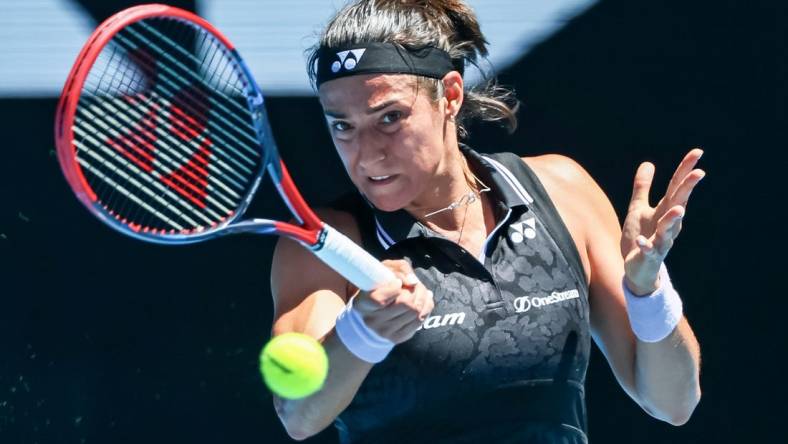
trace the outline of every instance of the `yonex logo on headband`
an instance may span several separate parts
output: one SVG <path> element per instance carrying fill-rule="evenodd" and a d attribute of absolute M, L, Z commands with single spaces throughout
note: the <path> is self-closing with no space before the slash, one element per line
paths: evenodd
<path fill-rule="evenodd" d="M 335 73 L 339 72 L 343 67 L 347 70 L 353 70 L 357 65 L 367 48 L 361 48 L 359 49 L 341 51 L 336 54 L 339 60 L 334 61 L 331 66 L 331 71 Z M 347 56 L 351 54 L 351 58 Z"/>
<path fill-rule="evenodd" d="M 463 73 L 464 59 L 453 60 L 448 52 L 436 47 L 428 46 L 413 48 L 391 43 L 371 42 L 355 42 L 353 46 L 337 47 L 322 46 L 318 49 L 315 67 L 316 84 L 318 88 L 323 82 L 348 76 L 366 74 L 410 74 L 439 79 L 443 78 L 448 72 L 455 70 Z M 362 49 L 355 45 L 363 45 Z"/>

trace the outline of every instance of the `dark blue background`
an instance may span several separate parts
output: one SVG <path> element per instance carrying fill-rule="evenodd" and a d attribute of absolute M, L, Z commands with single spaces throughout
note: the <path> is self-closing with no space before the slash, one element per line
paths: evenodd
<path fill-rule="evenodd" d="M 587 383 L 590 437 L 594 443 L 733 443 L 779 436 L 785 409 L 783 379 L 785 293 L 778 284 L 785 248 L 782 214 L 785 171 L 785 15 L 779 1 L 682 1 L 640 2 L 604 0 L 501 74 L 501 82 L 515 87 L 523 105 L 520 129 L 511 137 L 495 127 L 473 127 L 471 145 L 482 151 L 511 150 L 526 156 L 557 152 L 574 158 L 592 174 L 607 193 L 623 221 L 637 164 L 648 159 L 657 165 L 652 198 L 660 198 L 676 165 L 688 150 L 699 145 L 706 151 L 699 165 L 708 173 L 691 198 L 681 235 L 667 260 L 674 283 L 684 297 L 685 311 L 703 347 L 702 400 L 690 423 L 678 429 L 648 417 L 622 392 L 598 349 L 594 350 Z M 0 168 L 0 443 L 250 442 L 289 443 L 257 371 L 257 353 L 268 338 L 272 319 L 269 273 L 273 239 L 249 236 L 235 237 L 184 247 L 164 247 L 128 240 L 99 223 L 74 199 L 57 166 L 52 133 L 55 100 L 0 100 L 3 154 Z M 273 98 L 268 104 L 274 132 L 286 163 L 309 202 L 326 203 L 350 186 L 328 137 L 317 101 L 312 98 Z M 286 217 L 283 206 L 260 193 L 249 213 Z M 99 20 L 133 2 L 85 2 Z M 307 442 L 336 442 L 333 428 Z"/>

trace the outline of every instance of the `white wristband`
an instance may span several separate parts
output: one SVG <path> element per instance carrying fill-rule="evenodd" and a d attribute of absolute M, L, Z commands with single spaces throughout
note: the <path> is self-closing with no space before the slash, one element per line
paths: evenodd
<path fill-rule="evenodd" d="M 360 359 L 370 363 L 377 363 L 383 360 L 393 348 L 395 344 L 391 341 L 381 336 L 366 326 L 360 313 L 353 309 L 353 305 L 354 295 L 349 301 L 346 307 L 337 317 L 335 329 L 339 338 L 348 349 L 356 356 Z"/>
<path fill-rule="evenodd" d="M 666 266 L 663 261 L 660 267 L 660 287 L 651 294 L 640 296 L 635 295 L 626 287 L 625 278 L 622 282 L 627 304 L 627 311 L 633 332 L 642 342 L 659 342 L 670 334 L 678 324 L 682 317 L 683 309 L 682 302 L 678 294 L 672 285 Z"/>

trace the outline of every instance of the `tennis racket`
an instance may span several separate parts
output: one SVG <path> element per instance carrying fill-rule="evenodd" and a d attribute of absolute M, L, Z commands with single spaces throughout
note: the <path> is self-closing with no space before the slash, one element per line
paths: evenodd
<path fill-rule="evenodd" d="M 276 234 L 295 239 L 360 289 L 369 290 L 395 278 L 391 271 L 349 239 L 319 219 L 303 199 L 280 158 L 270 129 L 262 93 L 233 45 L 207 21 L 187 11 L 165 5 L 149 4 L 125 9 L 106 20 L 94 32 L 78 56 L 66 82 L 57 108 L 55 129 L 58 160 L 66 179 L 77 197 L 96 217 L 117 231 L 140 240 L 164 244 L 187 244 L 234 233 Z M 297 223 L 255 218 L 241 220 L 266 171 Z"/>

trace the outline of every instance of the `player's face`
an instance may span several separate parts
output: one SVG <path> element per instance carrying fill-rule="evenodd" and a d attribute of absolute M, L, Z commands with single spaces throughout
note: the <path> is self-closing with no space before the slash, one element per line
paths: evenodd
<path fill-rule="evenodd" d="M 335 146 L 353 183 L 378 208 L 385 211 L 393 211 L 413 204 L 431 189 L 430 182 L 447 170 L 448 156 L 445 141 L 445 121 L 442 102 L 434 102 L 424 88 L 417 88 L 415 77 L 408 75 L 385 75 L 375 74 L 351 76 L 330 81 L 321 86 L 319 96 Z"/>

